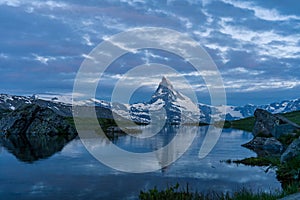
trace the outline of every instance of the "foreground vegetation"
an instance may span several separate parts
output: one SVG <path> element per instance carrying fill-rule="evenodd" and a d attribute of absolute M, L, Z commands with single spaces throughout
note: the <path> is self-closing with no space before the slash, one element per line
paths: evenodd
<path fill-rule="evenodd" d="M 293 111 L 295 112 L 291 112 L 282 114 L 282 115 L 291 121 L 295 123 L 300 125 L 300 111 Z"/>
<path fill-rule="evenodd" d="M 206 193 L 190 192 L 188 185 L 184 188 L 180 188 L 178 183 L 175 186 L 169 187 L 164 190 L 159 190 L 155 187 L 147 191 L 141 191 L 139 197 L 142 200 L 161 200 L 159 199 L 168 200 L 273 200 L 298 192 L 299 184 L 292 184 L 284 188 L 284 190 L 280 192 L 269 193 L 267 192 L 254 192 L 246 189 L 242 189 L 239 191 L 232 193 L 234 194 L 226 193 L 210 192 Z"/>

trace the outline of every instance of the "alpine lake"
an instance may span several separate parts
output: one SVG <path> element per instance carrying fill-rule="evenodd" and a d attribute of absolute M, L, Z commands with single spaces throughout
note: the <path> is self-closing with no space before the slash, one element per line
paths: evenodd
<path fill-rule="evenodd" d="M 114 143 L 93 140 L 95 146 L 99 145 L 100 150 L 109 152 L 113 144 L 124 150 L 139 153 L 148 152 L 162 147 L 169 143 L 176 134 L 180 134 L 179 143 L 183 143 L 192 138 L 192 142 L 190 146 L 181 157 L 171 164 L 153 172 L 139 173 L 129 173 L 116 170 L 105 165 L 93 157 L 83 144 L 79 137 L 65 144 L 64 143 L 49 145 L 43 151 L 44 158 L 38 159 L 27 158 L 34 154 L 34 150 L 29 147 L 24 147 L 17 149 L 13 147 L 1 146 L 0 163 L 0 195 L 2 200 L 19 199 L 108 199 L 138 199 L 139 193 L 156 187 L 161 189 L 178 184 L 184 187 L 188 184 L 190 191 L 207 192 L 211 191 L 232 193 L 246 187 L 254 192 L 260 192 L 281 191 L 281 186 L 273 169 L 266 170 L 267 167 L 252 167 L 243 165 L 229 164 L 223 161 L 230 159 L 235 160 L 256 156 L 255 153 L 241 146 L 253 138 L 252 133 L 233 129 L 223 129 L 216 144 L 206 157 L 200 159 L 199 151 L 207 133 L 208 126 L 166 126 L 157 134 L 149 138 L 137 137 L 130 135 L 117 136 L 110 140 Z M 159 165 L 150 161 L 146 158 L 139 161 L 141 165 Z M 120 165 L 130 167 L 134 163 L 126 162 L 119 158 Z M 151 134 L 146 127 L 141 127 L 143 135 Z M 176 156 L 178 152 L 174 150 L 169 153 L 168 157 Z M 22 148 L 26 148 L 29 153 L 25 155 Z M 157 155 L 160 159 L 166 155 Z M 55 147 L 54 151 L 51 146 Z M 117 158 L 113 159 L 118 162 Z"/>

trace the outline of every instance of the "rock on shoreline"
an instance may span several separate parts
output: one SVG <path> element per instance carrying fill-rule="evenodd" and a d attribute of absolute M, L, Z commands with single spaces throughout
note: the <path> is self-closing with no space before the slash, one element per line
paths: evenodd
<path fill-rule="evenodd" d="M 256 118 L 255 124 L 252 132 L 253 132 L 254 137 L 261 136 L 270 137 L 274 137 L 278 139 L 283 135 L 288 135 L 293 134 L 295 130 L 300 129 L 300 126 L 295 123 L 292 122 L 279 114 L 272 114 L 266 111 L 261 109 L 257 109 L 254 114 Z"/>
<path fill-rule="evenodd" d="M 274 156 L 278 157 L 279 155 L 281 163 L 287 162 L 293 158 L 300 155 L 300 138 L 297 138 L 297 133 L 300 129 L 299 125 L 278 114 L 272 114 L 266 111 L 258 108 L 255 112 L 256 121 L 252 132 L 254 139 L 247 143 L 241 146 L 243 146 L 250 149 L 257 153 L 258 157 Z M 290 144 L 285 144 L 281 137 L 287 137 L 295 140 Z"/>
<path fill-rule="evenodd" d="M 254 139 L 247 143 L 242 145 L 243 146 L 254 151 L 257 155 L 261 157 L 272 156 L 276 155 L 278 156 L 282 153 L 284 148 L 282 144 L 276 138 L 272 137 L 268 138 L 264 137 L 255 137 Z"/>

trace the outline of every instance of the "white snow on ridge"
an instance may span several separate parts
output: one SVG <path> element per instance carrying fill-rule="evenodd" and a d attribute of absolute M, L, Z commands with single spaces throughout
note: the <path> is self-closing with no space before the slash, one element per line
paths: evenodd
<path fill-rule="evenodd" d="M 199 110 L 198 106 L 194 103 L 187 97 L 180 93 L 179 93 L 183 98 L 184 99 L 179 98 L 178 97 L 176 102 L 178 106 L 179 105 L 182 109 L 183 108 L 187 111 L 194 112 L 198 112 Z"/>
<path fill-rule="evenodd" d="M 59 94 L 37 94 L 37 98 L 43 100 L 47 101 L 63 103 L 68 104 L 72 104 L 72 95 L 70 94 L 61 95 Z"/>
<path fill-rule="evenodd" d="M 122 117 L 126 119 L 130 119 L 130 112 L 127 110 L 113 109 L 112 110 L 113 112 Z"/>
<path fill-rule="evenodd" d="M 157 101 L 153 103 L 149 106 L 148 105 L 149 109 L 150 110 L 157 110 L 162 109 L 165 104 L 165 103 L 162 99 L 158 99 Z M 146 106 L 145 107 L 146 109 Z"/>
<path fill-rule="evenodd" d="M 243 116 L 241 112 L 239 111 L 233 110 L 236 108 L 233 106 L 225 106 L 225 112 L 226 114 L 230 114 L 232 117 L 239 118 L 243 118 Z"/>

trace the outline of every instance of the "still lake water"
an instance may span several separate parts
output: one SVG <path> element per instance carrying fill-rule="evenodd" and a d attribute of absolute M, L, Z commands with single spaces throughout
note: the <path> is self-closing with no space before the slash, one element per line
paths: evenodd
<path fill-rule="evenodd" d="M 244 187 L 249 188 L 253 191 L 271 191 L 280 190 L 280 183 L 276 180 L 276 176 L 274 170 L 270 170 L 266 173 L 264 167 L 250 167 L 242 165 L 228 164 L 219 161 L 230 159 L 241 159 L 257 155 L 253 152 L 240 146 L 252 139 L 251 133 L 238 130 L 228 129 L 224 129 L 218 142 L 210 153 L 203 160 L 197 156 L 206 132 L 206 127 L 180 127 L 180 131 L 186 132 L 188 138 L 191 132 L 196 133 L 194 141 L 188 150 L 175 162 L 162 170 L 158 170 L 154 172 L 136 174 L 121 172 L 110 168 L 102 164 L 92 156 L 90 154 L 83 145 L 80 139 L 75 139 L 67 144 L 62 150 L 45 159 L 43 159 L 30 163 L 23 162 L 17 159 L 10 151 L 1 146 L 0 163 L 0 197 L 5 200 L 14 199 L 130 199 L 137 199 L 140 191 L 150 189 L 154 187 L 163 188 L 174 185 L 178 182 L 181 186 L 185 186 L 188 182 L 190 190 L 197 191 L 211 191 L 232 192 Z M 147 152 L 159 147 L 163 146 L 171 140 L 178 127 L 168 127 L 154 137 L 147 139 L 141 139 L 129 136 L 122 136 L 113 140 L 115 144 L 124 149 L 136 152 Z M 109 144 L 104 143 L 100 144 L 102 149 L 109 148 Z"/>

